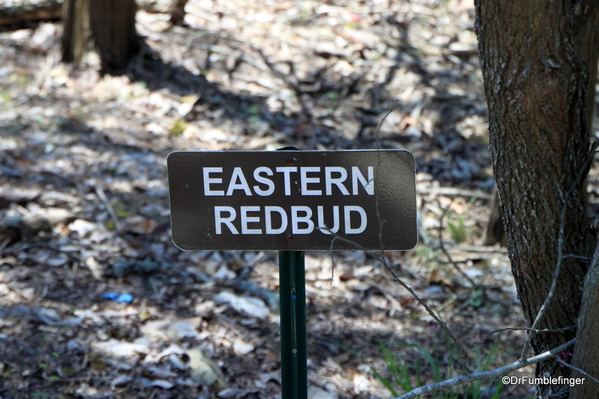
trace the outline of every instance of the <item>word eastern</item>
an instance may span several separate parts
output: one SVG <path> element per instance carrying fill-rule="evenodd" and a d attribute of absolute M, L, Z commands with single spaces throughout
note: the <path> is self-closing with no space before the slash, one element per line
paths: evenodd
<path fill-rule="evenodd" d="M 332 187 L 336 187 L 339 193 L 346 196 L 359 194 L 359 186 L 363 187 L 368 195 L 374 195 L 374 169 L 371 165 L 367 167 L 367 179 L 356 165 L 351 167 L 351 195 L 347 187 L 348 173 L 345 167 L 331 166 L 322 167 L 316 166 L 299 167 L 291 166 L 285 167 L 276 167 L 275 171 L 282 174 L 285 197 L 292 195 L 292 174 L 299 174 L 300 196 L 323 196 L 323 190 L 313 187 L 324 183 L 324 194 L 328 196 L 336 194 Z M 212 187 L 216 185 L 223 185 L 223 178 L 216 175 L 223 173 L 223 167 L 203 167 L 203 184 L 205 196 L 231 196 L 238 190 L 243 191 L 246 196 L 253 196 L 252 192 L 260 196 L 269 196 L 275 194 L 276 186 L 272 178 L 275 172 L 270 168 L 265 166 L 254 169 L 252 176 L 257 185 L 250 186 L 242 168 L 238 166 L 234 168 L 226 191 L 217 189 L 222 187 Z"/>
<path fill-rule="evenodd" d="M 264 197 L 274 195 L 326 196 L 341 195 L 345 196 L 374 195 L 374 169 L 371 165 L 366 168 L 366 177 L 357 165 L 349 168 L 337 166 L 305 166 L 300 167 L 292 166 L 277 167 L 273 169 L 263 166 L 256 168 L 250 173 L 236 166 L 230 175 L 223 173 L 223 167 L 203 167 L 203 187 L 205 197 L 216 196 L 230 197 L 240 194 L 247 197 L 255 195 Z M 280 206 L 243 206 L 235 207 L 222 204 L 214 207 L 215 234 L 220 235 L 227 230 L 232 234 L 281 234 L 287 231 L 293 234 L 310 234 L 316 230 L 326 234 L 334 234 L 341 230 L 341 223 L 346 234 L 359 234 L 365 231 L 368 223 L 366 211 L 359 205 L 332 206 L 326 218 L 324 206 L 292 206 L 287 209 Z M 325 219 L 333 222 L 325 225 Z"/>

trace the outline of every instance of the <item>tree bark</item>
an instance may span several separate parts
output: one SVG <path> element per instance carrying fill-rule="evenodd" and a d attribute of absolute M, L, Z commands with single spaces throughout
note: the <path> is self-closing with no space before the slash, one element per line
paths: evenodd
<path fill-rule="evenodd" d="M 90 24 L 92 33 L 95 43 L 95 47 L 101 58 L 101 73 L 119 74 L 123 72 L 130 60 L 140 50 L 140 43 L 136 32 L 135 25 L 136 4 L 134 0 L 89 0 Z"/>
<path fill-rule="evenodd" d="M 597 247 L 591 267 L 588 272 L 585 281 L 583 297 L 577 336 L 576 349 L 572 361 L 572 365 L 584 371 L 595 378 L 599 377 L 599 341 L 597 337 L 599 329 L 599 317 L 598 313 L 599 305 L 599 247 Z M 578 399 L 595 398 L 599 397 L 599 384 L 593 381 L 586 376 L 576 371 L 571 376 L 575 378 L 584 378 L 584 383 L 573 386 L 571 392 L 570 399 Z"/>
<path fill-rule="evenodd" d="M 491 207 L 491 211 L 487 227 L 485 231 L 485 235 L 483 241 L 483 245 L 488 246 L 494 245 L 498 243 L 505 248 L 506 244 L 506 240 L 500 208 L 500 202 L 497 190 L 495 188 L 494 192 Z"/>
<path fill-rule="evenodd" d="M 476 0 L 477 26 L 481 64 L 489 110 L 490 144 L 512 269 L 527 324 L 532 325 L 549 292 L 561 247 L 563 255 L 591 256 L 596 239 L 590 227 L 583 198 L 585 166 L 589 149 L 589 139 L 597 65 L 597 42 L 595 32 L 596 6 L 586 7 L 587 1 L 581 0 L 583 12 L 579 13 L 574 1 L 566 0 L 490 1 Z M 564 257 L 553 300 L 537 328 L 554 330 L 577 325 L 582 298 L 582 286 L 589 262 L 580 258 Z M 536 334 L 531 343 L 536 354 L 563 344 L 575 336 L 575 329 Z M 570 371 L 552 359 L 537 365 L 536 376 L 570 376 Z M 537 398 L 568 398 L 568 385 L 537 385 Z M 563 208 L 566 212 L 563 226 L 560 220 Z"/>
<path fill-rule="evenodd" d="M 577 340 L 572 361 L 573 365 L 586 372 L 595 378 L 599 380 L 599 340 L 598 336 L 599 326 L 599 247 L 597 247 L 591 266 L 586 277 L 577 334 Z M 599 5 L 595 1 L 576 10 L 576 17 L 581 24 L 580 42 L 582 54 L 586 56 L 586 62 L 589 66 L 590 77 L 586 94 L 587 104 L 587 117 L 590 125 L 594 114 L 595 90 L 597 79 L 597 60 L 599 52 Z M 586 377 L 585 383 L 572 387 L 571 399 L 582 399 L 594 397 L 599 398 L 599 385 Z M 573 377 L 583 377 L 580 373 L 574 372 Z"/>
<path fill-rule="evenodd" d="M 73 63 L 77 66 L 79 66 L 87 45 L 89 34 L 89 4 L 88 0 L 64 0 L 62 11 L 63 33 L 61 40 L 62 54 L 62 61 L 68 63 Z"/>

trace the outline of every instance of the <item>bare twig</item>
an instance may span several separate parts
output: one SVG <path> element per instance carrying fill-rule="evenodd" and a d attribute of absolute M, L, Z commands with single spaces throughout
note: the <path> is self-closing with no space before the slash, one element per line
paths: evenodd
<path fill-rule="evenodd" d="M 564 251 L 564 243 L 566 219 L 568 207 L 568 202 L 572 193 L 588 171 L 591 164 L 594 158 L 595 152 L 599 145 L 599 141 L 595 141 L 592 145 L 589 153 L 578 174 L 566 193 L 562 197 L 562 208 L 560 217 L 560 221 L 558 237 L 558 248 L 557 261 L 552 280 L 551 286 L 543 304 L 539 310 L 531 327 L 534 330 L 538 329 L 540 323 L 543 318 L 554 295 L 556 290 L 558 279 L 565 256 Z M 520 357 L 522 359 L 526 358 L 529 347 L 532 341 L 536 335 L 536 331 L 532 331 L 528 335 Z"/>
<path fill-rule="evenodd" d="M 597 383 L 599 383 L 599 379 L 596 378 L 587 373 L 581 369 L 570 364 L 566 362 L 559 358 L 559 357 L 560 356 L 556 357 L 556 361 L 565 366 L 576 371 L 585 376 L 589 378 L 593 381 Z"/>
<path fill-rule="evenodd" d="M 400 279 L 394 271 L 389 265 L 383 255 L 380 256 L 372 251 L 367 249 L 356 242 L 345 238 L 333 233 L 328 227 L 319 227 L 319 229 L 327 231 L 335 236 L 332 238 L 330 250 L 332 255 L 332 252 L 335 241 L 340 241 L 345 242 L 366 253 L 382 264 L 385 269 L 392 276 L 392 280 L 406 289 L 416 300 L 419 304 L 425 308 L 428 313 L 441 327 L 448 338 L 452 340 L 460 352 L 461 358 L 460 364 L 461 364 L 463 370 L 468 369 L 466 352 L 458 340 L 446 324 L 422 298 L 408 285 L 404 281 Z"/>
<path fill-rule="evenodd" d="M 378 190 L 375 193 L 375 206 L 377 218 L 380 227 L 379 232 L 379 239 L 381 250 L 381 257 L 383 257 L 383 252 L 384 250 L 382 234 L 384 221 L 382 221 L 381 216 L 379 210 L 379 203 Z M 379 123 L 375 132 L 376 144 L 376 148 L 378 152 L 380 149 L 380 144 L 379 135 L 382 125 L 386 119 L 394 110 L 398 104 L 400 100 L 396 100 L 390 109 L 388 110 Z M 330 283 L 332 284 L 334 277 L 335 263 L 334 258 L 332 254 L 334 246 L 335 239 L 337 236 L 335 235 L 330 245 L 330 254 L 332 262 L 332 271 Z M 380 168 L 381 161 L 379 156 L 378 162 L 378 166 L 376 170 L 375 182 L 378 178 L 378 172 Z M 334 234 L 330 229 L 326 227 L 319 227 L 319 229 L 324 230 L 332 234 Z M 350 242 L 353 244 L 358 245 L 357 243 Z M 374 258 L 378 258 L 376 254 Z"/>
<path fill-rule="evenodd" d="M 450 208 L 449 209 L 449 205 L 443 212 L 439 220 L 439 246 L 442 251 L 459 274 L 467 280 L 473 289 L 478 286 L 467 274 L 463 272 L 456 262 L 454 262 L 451 256 L 445 247 L 442 236 L 443 229 L 443 223 L 444 219 Z"/>
<path fill-rule="evenodd" d="M 576 325 L 557 329 L 535 329 L 524 327 L 507 327 L 495 330 L 486 335 L 477 345 L 481 344 L 488 338 L 492 335 L 505 331 L 533 331 L 537 333 L 552 333 L 570 330 L 576 328 Z"/>
<path fill-rule="evenodd" d="M 465 189 L 457 187 L 427 187 L 419 189 L 419 193 L 422 195 L 428 194 L 432 197 L 441 195 L 445 196 L 454 197 L 458 196 L 465 197 L 474 197 L 481 198 L 487 200 L 491 200 L 494 196 L 482 190 L 477 190 Z"/>
<path fill-rule="evenodd" d="M 496 247 L 481 247 L 469 246 L 457 245 L 453 248 L 465 252 L 479 253 L 490 254 L 494 254 L 507 255 L 508 252 L 506 248 Z"/>
<path fill-rule="evenodd" d="M 381 256 L 383 256 L 384 247 L 383 242 L 383 226 L 385 221 L 382 221 L 379 209 L 379 199 L 378 190 L 376 190 L 375 195 L 375 206 L 377 219 L 379 223 L 379 239 L 381 251 Z M 386 119 L 394 110 L 400 101 L 397 99 L 389 110 L 383 117 L 377 127 L 375 134 L 376 143 L 376 147 L 377 151 L 380 151 L 380 140 L 379 135 L 382 125 Z M 380 168 L 382 162 L 380 158 L 380 152 L 377 152 L 378 156 L 378 162 L 375 179 L 378 181 L 378 175 Z"/>
<path fill-rule="evenodd" d="M 377 213 L 378 222 L 380 227 L 379 236 L 381 250 L 380 256 L 358 244 L 357 242 L 350 240 L 333 233 L 327 226 L 319 227 L 319 229 L 326 231 L 330 234 L 334 235 L 330 245 L 330 250 L 332 262 L 332 273 L 331 283 L 334 275 L 335 264 L 332 253 L 336 239 L 337 240 L 345 242 L 365 252 L 383 265 L 383 266 L 392 277 L 394 281 L 404 287 L 441 327 L 448 338 L 452 340 L 458 349 L 461 359 L 459 362 L 464 370 L 468 369 L 466 352 L 456 337 L 450 330 L 446 323 L 442 320 L 424 300 L 418 296 L 414 290 L 402 280 L 398 276 L 388 264 L 384 255 L 384 247 L 382 241 L 382 232 L 384 223 L 379 212 L 379 200 L 377 194 L 375 206 Z M 397 99 L 394 104 L 384 116 L 377 127 L 375 135 L 376 141 L 376 150 L 380 150 L 379 132 L 385 120 L 393 111 L 399 102 Z M 377 167 L 377 175 L 374 179 L 378 178 L 378 170 L 381 169 Z M 381 162 L 379 157 L 379 167 Z"/>
<path fill-rule="evenodd" d="M 488 380 L 500 377 L 513 371 L 545 360 L 556 356 L 563 351 L 573 346 L 577 339 L 572 339 L 564 344 L 551 350 L 525 360 L 521 359 L 513 363 L 496 369 L 454 378 L 444 381 L 420 387 L 394 399 L 409 399 L 416 398 L 427 393 L 435 391 L 447 389 L 451 387 L 464 384 L 470 382 L 482 380 Z"/>
<path fill-rule="evenodd" d="M 564 255 L 564 258 L 573 258 L 585 260 L 592 260 L 592 257 L 581 256 L 579 255 L 570 254 L 568 255 Z"/>
<path fill-rule="evenodd" d="M 0 244 L 0 255 L 6 247 L 10 242 L 11 240 L 11 238 L 5 238 Z"/>
<path fill-rule="evenodd" d="M 382 235 L 384 222 L 382 219 L 379 210 L 379 203 L 378 190 L 375 193 L 375 206 L 377 218 L 380 227 L 379 232 L 379 239 L 381 251 L 381 257 L 383 257 L 384 248 Z M 382 125 L 386 119 L 394 110 L 397 106 L 400 100 L 396 100 L 390 109 L 388 110 L 379 123 L 375 132 L 376 144 L 376 150 L 380 152 L 380 144 L 379 135 Z M 335 239 L 340 236 L 335 235 L 335 238 L 331 241 L 330 250 L 331 257 L 332 261 L 332 269 L 331 284 L 333 280 L 335 264 L 332 254 Z M 381 162 L 380 155 L 378 161 L 378 166 L 376 171 L 375 182 L 378 178 L 378 173 L 380 169 Z M 332 234 L 334 234 L 330 229 L 326 227 L 319 227 L 319 229 L 324 230 Z M 357 243 L 348 241 L 353 245 L 359 246 Z M 375 259 L 379 256 L 374 255 Z"/>
<path fill-rule="evenodd" d="M 114 223 L 116 231 L 121 231 L 121 227 L 120 222 L 118 216 L 115 211 L 102 188 L 100 187 L 96 187 L 95 190 L 97 195 L 100 199 L 104 205 Z"/>
<path fill-rule="evenodd" d="M 388 116 L 394 111 L 397 106 L 400 100 L 396 100 L 389 110 L 383 117 L 379 123 L 375 132 L 375 137 L 377 148 L 375 149 L 380 150 L 380 144 L 379 135 L 382 125 Z"/>

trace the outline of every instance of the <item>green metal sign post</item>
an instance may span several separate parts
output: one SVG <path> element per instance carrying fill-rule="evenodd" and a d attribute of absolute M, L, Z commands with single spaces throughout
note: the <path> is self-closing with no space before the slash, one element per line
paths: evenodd
<path fill-rule="evenodd" d="M 279 260 L 280 304 L 281 368 L 282 399 L 307 399 L 307 386 L 306 313 L 305 278 L 304 251 L 279 251 Z"/>
<path fill-rule="evenodd" d="M 279 251 L 279 285 L 280 307 L 281 385 L 282 387 L 282 399 L 307 399 L 307 338 L 306 315 L 305 278 L 305 262 L 304 251 Z M 298 151 L 297 147 L 284 147 L 278 151 L 293 150 Z"/>

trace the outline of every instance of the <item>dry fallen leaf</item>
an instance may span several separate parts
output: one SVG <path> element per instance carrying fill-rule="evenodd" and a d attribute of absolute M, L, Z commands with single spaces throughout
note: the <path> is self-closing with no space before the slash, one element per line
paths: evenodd
<path fill-rule="evenodd" d="M 123 227 L 123 230 L 138 234 L 152 234 L 155 230 L 158 227 L 159 223 L 153 219 L 137 215 L 125 219 Z"/>
<path fill-rule="evenodd" d="M 226 386 L 222 372 L 218 366 L 212 361 L 200 347 L 188 349 L 187 354 L 190 358 L 189 363 L 191 370 L 191 378 L 199 385 L 210 385 L 216 382 L 221 389 Z"/>
<path fill-rule="evenodd" d="M 239 339 L 234 342 L 233 347 L 234 351 L 237 356 L 242 356 L 246 355 L 251 352 L 255 349 L 255 345 L 246 342 L 240 339 Z"/>

